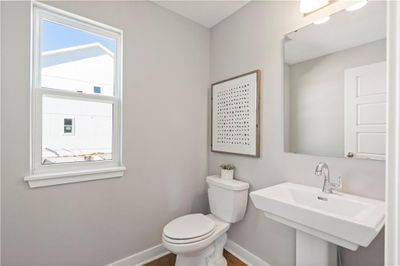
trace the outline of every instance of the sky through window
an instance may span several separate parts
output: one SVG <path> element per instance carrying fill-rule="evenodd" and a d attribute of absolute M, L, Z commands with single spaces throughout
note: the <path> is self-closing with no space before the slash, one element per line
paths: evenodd
<path fill-rule="evenodd" d="M 87 32 L 63 25 L 62 25 L 48 21 L 43 21 L 42 24 L 42 52 L 43 52 L 65 48 L 93 43 L 99 43 L 114 53 L 116 45 L 115 41 L 107 38 L 96 35 L 92 33 Z"/>

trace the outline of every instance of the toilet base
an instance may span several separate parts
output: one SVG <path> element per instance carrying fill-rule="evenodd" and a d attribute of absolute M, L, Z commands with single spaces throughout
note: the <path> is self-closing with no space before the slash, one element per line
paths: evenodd
<path fill-rule="evenodd" d="M 223 258 L 220 258 L 219 262 L 218 260 L 217 263 L 216 262 L 215 266 L 227 266 L 227 259 L 226 261 L 225 257 L 221 257 Z"/>
<path fill-rule="evenodd" d="M 189 265 L 194 266 L 226 266 L 227 262 L 223 255 L 223 249 L 226 243 L 227 239 L 227 235 L 228 234 L 224 233 L 211 244 L 205 248 L 196 252 L 191 253 L 177 254 L 176 262 L 175 266 L 185 266 Z"/>

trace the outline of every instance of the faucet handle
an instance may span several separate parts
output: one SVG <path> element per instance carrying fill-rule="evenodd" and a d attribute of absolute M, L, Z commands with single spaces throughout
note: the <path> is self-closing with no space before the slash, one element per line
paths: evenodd
<path fill-rule="evenodd" d="M 335 190 L 341 190 L 342 188 L 342 177 L 340 176 L 337 177 L 337 182 L 333 183 L 331 183 L 331 187 Z"/>

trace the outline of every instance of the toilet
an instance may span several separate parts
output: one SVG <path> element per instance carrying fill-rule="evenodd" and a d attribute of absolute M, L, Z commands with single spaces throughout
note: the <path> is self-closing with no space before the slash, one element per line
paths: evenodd
<path fill-rule="evenodd" d="M 227 262 L 223 256 L 223 249 L 227 239 L 227 232 L 231 224 L 242 220 L 246 210 L 248 195 L 249 184 L 238 180 L 228 180 L 222 179 L 218 176 L 209 176 L 205 179 L 208 185 L 208 196 L 211 214 L 205 215 L 201 213 L 185 215 L 177 218 L 168 223 L 163 229 L 162 240 L 164 246 L 173 253 L 177 254 L 176 263 L 177 266 L 195 266 L 199 265 L 218 266 L 226 266 Z"/>

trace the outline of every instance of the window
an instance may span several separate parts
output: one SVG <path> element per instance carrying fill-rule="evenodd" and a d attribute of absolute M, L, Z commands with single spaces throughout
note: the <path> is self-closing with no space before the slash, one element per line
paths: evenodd
<path fill-rule="evenodd" d="M 93 92 L 99 94 L 103 93 L 102 92 L 102 87 L 96 86 L 93 87 Z"/>
<path fill-rule="evenodd" d="M 64 118 L 64 126 L 63 131 L 64 129 L 64 135 L 73 136 L 74 134 L 74 127 L 73 120 L 74 122 L 73 118 Z"/>
<path fill-rule="evenodd" d="M 122 176 L 125 169 L 122 165 L 121 150 L 121 108 L 122 104 L 121 65 L 122 31 L 36 2 L 33 5 L 33 27 L 32 80 L 31 98 L 32 106 L 31 137 L 31 166 L 30 175 L 24 178 L 33 187 L 59 184 Z"/>

